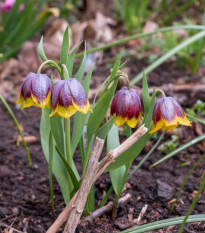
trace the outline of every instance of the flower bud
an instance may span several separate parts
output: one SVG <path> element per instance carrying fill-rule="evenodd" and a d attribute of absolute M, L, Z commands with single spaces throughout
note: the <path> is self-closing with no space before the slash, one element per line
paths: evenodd
<path fill-rule="evenodd" d="M 19 99 L 17 101 L 18 104 L 21 104 L 21 109 L 32 106 L 37 106 L 41 108 L 45 108 L 47 106 L 51 105 L 50 100 L 51 102 L 51 91 L 52 87 L 51 82 L 49 78 L 46 74 L 37 74 L 30 72 L 27 76 L 22 85 Z"/>
<path fill-rule="evenodd" d="M 115 95 L 112 102 L 111 107 L 111 112 L 110 117 L 111 117 L 115 114 L 116 114 L 115 123 L 118 127 L 122 125 L 126 122 L 132 128 L 136 127 L 137 124 L 140 116 L 141 116 L 141 102 L 137 90 L 133 89 L 129 89 L 126 87 L 122 87 Z"/>
<path fill-rule="evenodd" d="M 172 130 L 174 129 L 180 124 L 187 126 L 191 126 L 191 123 L 187 118 L 182 108 L 177 102 L 176 100 L 171 97 L 165 97 L 161 98 L 158 98 L 156 101 L 155 106 L 153 112 L 153 124 L 154 122 L 152 129 L 150 133 L 154 133 L 160 129 L 162 128 L 164 130 Z"/>
<path fill-rule="evenodd" d="M 89 102 L 84 89 L 80 82 L 78 81 L 74 78 L 68 78 L 70 79 L 58 81 L 55 86 L 52 95 L 52 112 L 50 115 L 50 117 L 54 115 L 58 116 L 59 115 L 65 118 L 68 118 L 75 114 L 78 111 L 85 114 L 90 110 L 91 111 Z"/>

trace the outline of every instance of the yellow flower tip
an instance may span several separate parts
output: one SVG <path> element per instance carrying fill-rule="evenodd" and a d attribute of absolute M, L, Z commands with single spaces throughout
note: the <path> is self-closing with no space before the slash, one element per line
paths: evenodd
<path fill-rule="evenodd" d="M 45 99 L 46 100 L 40 101 L 33 95 L 31 95 L 32 99 L 34 103 L 34 104 L 32 105 L 37 106 L 42 109 L 46 107 L 47 106 L 51 106 L 51 92 L 49 92 L 49 93 Z"/>
<path fill-rule="evenodd" d="M 68 118 L 69 118 L 77 112 L 76 108 L 72 105 L 66 108 L 62 107 L 64 106 L 57 105 L 56 110 L 55 108 L 53 112 L 52 110 L 52 113 L 48 116 L 50 117 L 55 116 L 53 115 L 57 116 L 59 115 L 67 119 Z"/>
<path fill-rule="evenodd" d="M 159 121 L 155 124 L 153 124 L 152 129 L 150 132 L 152 134 L 159 130 L 161 127 L 162 129 L 163 123 L 161 120 Z"/>
<path fill-rule="evenodd" d="M 30 106 L 35 105 L 31 97 L 29 98 L 24 99 L 21 94 L 20 96 L 16 102 L 16 103 L 21 105 L 21 110 L 22 110 L 27 107 L 32 107 Z"/>
<path fill-rule="evenodd" d="M 129 119 L 131 120 L 127 119 L 127 123 L 129 127 L 134 128 L 135 128 L 138 122 L 139 118 L 138 118 L 132 117 L 134 118 Z"/>
<path fill-rule="evenodd" d="M 76 110 L 77 111 L 78 111 L 84 114 L 87 114 L 89 110 L 92 114 L 93 112 L 90 107 L 89 101 L 87 99 L 87 104 L 86 105 L 82 107 L 77 104 L 73 101 L 72 104 L 73 102 L 73 106 Z"/>
<path fill-rule="evenodd" d="M 117 115 L 114 121 L 114 122 L 117 126 L 121 126 L 125 123 L 126 119 L 119 115 L 118 116 Z"/>
<path fill-rule="evenodd" d="M 177 121 L 181 124 L 187 126 L 191 126 L 191 124 L 192 122 L 187 119 L 186 115 L 183 116 L 185 117 L 177 117 Z"/>

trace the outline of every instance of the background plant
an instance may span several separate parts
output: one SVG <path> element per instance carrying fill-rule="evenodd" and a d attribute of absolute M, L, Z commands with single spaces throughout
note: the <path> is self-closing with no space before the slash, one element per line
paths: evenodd
<path fill-rule="evenodd" d="M 16 55 L 21 47 L 23 43 L 31 38 L 42 29 L 51 13 L 51 12 L 42 9 L 46 1 L 42 0 L 35 1 L 33 0 L 16 0 L 16 1 L 12 8 L 10 12 L 1 12 L 0 19 L 0 61 L 2 61 Z M 24 5 L 24 9 L 19 12 L 19 7 L 22 3 Z"/>

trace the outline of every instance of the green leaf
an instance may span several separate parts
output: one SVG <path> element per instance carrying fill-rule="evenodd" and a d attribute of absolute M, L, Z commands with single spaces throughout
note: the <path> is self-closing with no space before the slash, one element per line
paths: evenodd
<path fill-rule="evenodd" d="M 70 198 L 70 185 L 68 181 L 68 177 L 69 175 L 61 159 L 55 149 L 56 143 L 54 137 L 53 140 L 53 172 L 60 186 L 66 205 L 69 202 Z M 40 127 L 41 143 L 44 154 L 47 161 L 48 163 L 49 159 L 49 136 L 51 128 L 49 117 L 49 115 L 51 111 L 47 108 L 46 108 L 42 110 L 42 114 L 41 118 Z"/>
<path fill-rule="evenodd" d="M 202 180 L 201 184 L 197 193 L 193 200 L 191 205 L 190 206 L 188 211 L 179 229 L 179 233 L 183 233 L 183 230 L 188 218 L 189 218 L 190 215 L 196 204 L 199 199 L 200 196 L 204 189 L 205 185 L 205 173 L 203 173 Z M 205 222 L 205 219 L 204 220 Z"/>
<path fill-rule="evenodd" d="M 65 146 L 64 148 L 65 142 L 65 137 L 63 123 L 63 118 L 59 116 L 54 116 L 50 118 L 50 123 L 53 135 L 55 139 L 55 141 L 62 154 L 65 156 Z"/>
<path fill-rule="evenodd" d="M 122 191 L 122 183 L 124 179 L 124 176 L 126 168 L 124 164 L 123 166 L 117 168 L 110 171 L 110 174 L 111 180 L 115 193 L 119 196 Z M 113 125 L 111 129 L 108 134 L 107 141 L 107 153 L 111 150 L 115 149 L 116 148 L 120 145 L 119 135 L 118 128 L 116 125 Z"/>
<path fill-rule="evenodd" d="M 68 58 L 69 46 L 69 28 L 68 25 L 64 33 L 62 45 L 61 49 L 60 60 L 61 64 L 65 64 L 66 66 Z"/>
<path fill-rule="evenodd" d="M 148 111 L 150 102 L 149 95 L 149 90 L 147 81 L 145 73 L 143 71 L 143 82 L 142 95 L 143 103 L 145 114 L 146 115 Z"/>
<path fill-rule="evenodd" d="M 51 131 L 50 130 L 49 141 L 49 163 L 48 161 L 49 165 L 49 182 L 50 192 L 51 202 L 51 206 L 52 216 L 54 213 L 54 202 L 53 187 L 52 171 L 53 165 L 53 136 Z"/>
<path fill-rule="evenodd" d="M 132 161 L 140 154 L 148 140 L 149 140 L 151 134 L 147 133 L 142 137 L 132 146 L 127 150 L 120 155 L 115 161 L 115 162 L 110 165 L 106 170 L 106 172 L 115 169 Z"/>
<path fill-rule="evenodd" d="M 76 113 L 74 117 L 73 132 L 72 136 L 71 151 L 72 155 L 73 155 L 79 142 L 82 135 L 83 130 L 85 123 L 86 117 L 87 115 L 79 112 L 77 113 Z M 87 95 L 89 94 L 89 90 L 91 75 L 92 75 L 93 67 L 91 67 L 91 68 L 87 74 L 84 81 L 83 86 Z"/>
<path fill-rule="evenodd" d="M 38 46 L 38 51 L 40 58 L 41 56 L 42 61 L 44 61 L 48 60 L 44 52 L 43 45 L 43 36 L 42 36 Z"/>
<path fill-rule="evenodd" d="M 135 227 L 131 229 L 125 230 L 127 231 L 123 231 L 120 233 L 140 233 L 149 232 L 154 230 L 163 228 L 165 227 L 177 225 L 182 223 L 185 218 L 184 215 L 183 217 L 179 217 L 168 219 L 158 221 L 143 225 Z M 186 222 L 188 223 L 199 222 L 205 222 L 205 214 L 200 214 L 198 215 L 190 215 Z"/>
<path fill-rule="evenodd" d="M 76 75 L 76 79 L 80 82 L 82 81 L 84 75 L 86 63 L 86 44 L 85 42 L 84 54 L 82 62 L 80 67 Z"/>
<path fill-rule="evenodd" d="M 96 137 L 100 138 L 101 139 L 105 139 L 108 133 L 113 126 L 116 115 L 114 114 L 103 126 L 98 129 L 96 133 Z"/>
<path fill-rule="evenodd" d="M 73 69 L 74 58 L 77 50 L 82 42 L 80 42 L 80 44 L 76 46 L 76 47 L 68 57 L 67 63 L 66 66 L 68 70 L 69 76 L 70 77 L 72 77 Z"/>
<path fill-rule="evenodd" d="M 153 112 L 156 100 L 156 91 L 154 90 L 152 97 L 150 101 L 149 108 L 147 115 L 145 117 L 144 121 L 145 127 L 149 128 L 152 121 Z"/>
<path fill-rule="evenodd" d="M 110 103 L 114 94 L 118 81 L 119 78 L 117 78 L 114 82 L 110 89 L 101 97 L 95 106 L 93 110 L 93 112 L 94 113 L 90 114 L 89 120 L 88 118 L 87 131 L 88 141 L 90 141 L 92 137 L 104 119 L 105 116 L 110 105 Z"/>
<path fill-rule="evenodd" d="M 80 187 L 80 185 L 77 178 L 75 174 L 71 168 L 68 163 L 65 159 L 63 155 L 59 149 L 57 145 L 55 148 L 58 153 L 58 154 L 62 160 L 72 180 L 74 187 L 75 191 L 77 192 L 77 191 Z"/>

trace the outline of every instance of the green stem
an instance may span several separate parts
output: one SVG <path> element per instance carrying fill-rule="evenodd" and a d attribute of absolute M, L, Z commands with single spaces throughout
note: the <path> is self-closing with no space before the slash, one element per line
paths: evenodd
<path fill-rule="evenodd" d="M 104 89 L 101 94 L 101 97 L 107 90 L 107 89 L 112 81 L 113 81 L 117 78 L 119 77 L 123 77 L 127 80 L 128 80 L 128 84 L 129 82 L 128 78 L 124 75 L 122 74 L 118 74 L 116 75 L 111 79 L 109 81 L 106 85 Z M 103 84 L 104 86 L 104 83 Z"/>
<path fill-rule="evenodd" d="M 14 122 L 18 130 L 20 135 L 21 135 L 24 146 L 26 151 L 28 162 L 29 167 L 33 166 L 32 165 L 31 159 L 27 144 L 24 138 L 24 136 L 20 128 L 20 126 L 18 122 L 11 109 L 4 98 L 2 97 L 4 96 L 0 95 L 0 100 L 4 105 L 10 115 Z"/>
<path fill-rule="evenodd" d="M 157 90 L 156 91 L 155 96 L 159 93 L 163 96 L 161 97 L 166 97 L 166 96 L 163 90 L 159 89 Z"/>
<path fill-rule="evenodd" d="M 148 158 L 156 148 L 158 146 L 162 139 L 165 133 L 165 131 L 164 131 L 159 138 L 155 144 L 152 148 L 147 154 L 140 162 L 137 167 L 133 170 L 127 178 L 126 181 L 130 179 L 135 173 L 142 165 Z"/>
<path fill-rule="evenodd" d="M 119 200 L 120 197 L 123 191 L 125 184 L 127 180 L 127 175 L 130 169 L 132 162 L 132 161 L 125 165 L 126 169 L 125 169 L 122 181 L 121 186 L 119 193 L 116 194 L 113 204 L 112 215 L 112 219 L 115 220 L 117 216 L 117 207 Z"/>
<path fill-rule="evenodd" d="M 66 119 L 65 120 L 65 137 L 66 149 L 67 161 L 70 167 L 72 168 L 72 158 L 71 147 L 70 142 L 71 144 L 70 135 L 70 118 Z"/>
<path fill-rule="evenodd" d="M 52 171 L 53 163 L 53 136 L 51 131 L 50 130 L 49 141 L 49 185 L 50 189 L 51 205 L 51 210 L 52 214 L 51 215 L 52 221 L 54 221 L 54 204 L 53 189 Z"/>
<path fill-rule="evenodd" d="M 196 202 L 197 202 L 200 195 L 203 191 L 205 184 L 205 174 L 204 172 L 201 184 L 199 189 L 189 209 L 183 221 L 183 222 L 180 227 L 178 233 L 182 233 L 183 231 L 184 226 L 187 220 L 193 209 L 196 204 Z"/>
<path fill-rule="evenodd" d="M 69 78 L 69 74 L 66 66 L 64 65 L 66 64 L 62 64 L 62 79 L 66 80 L 65 79 L 68 78 Z M 66 75 L 66 78 L 65 78 L 64 71 Z"/>
<path fill-rule="evenodd" d="M 46 61 L 42 63 L 38 69 L 37 73 L 40 74 L 41 72 L 41 68 L 42 70 L 43 66 L 47 64 L 56 68 L 59 74 L 61 75 L 61 70 L 57 63 L 51 60 L 46 60 Z"/>
<path fill-rule="evenodd" d="M 180 26 L 168 27 L 162 28 L 149 33 L 141 33 L 136 35 L 130 36 L 120 40 L 118 40 L 114 42 L 98 47 L 92 48 L 86 52 L 87 54 L 92 53 L 110 48 L 116 46 L 127 43 L 128 42 L 132 40 L 136 40 L 136 39 L 148 36 L 159 33 L 175 30 L 179 29 L 192 30 L 194 29 L 199 30 L 205 30 L 205 26 L 197 25 L 178 25 Z M 84 54 L 84 52 L 80 52 L 75 55 L 75 58 L 78 58 L 83 56 Z"/>

